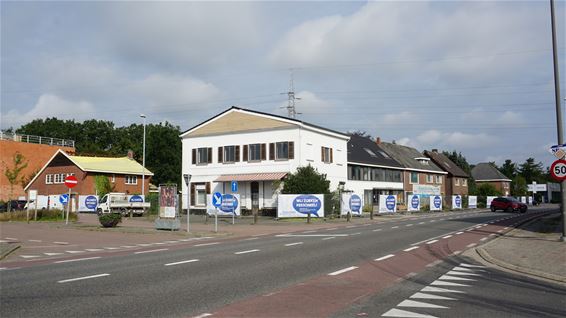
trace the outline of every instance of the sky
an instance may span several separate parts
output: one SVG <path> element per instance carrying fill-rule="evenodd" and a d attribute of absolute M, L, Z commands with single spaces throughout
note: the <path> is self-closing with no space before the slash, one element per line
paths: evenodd
<path fill-rule="evenodd" d="M 143 123 L 140 114 L 146 114 L 148 123 L 170 122 L 184 131 L 233 106 L 287 116 L 287 94 L 292 76 L 296 101 L 297 119 L 343 132 L 364 131 L 372 136 L 425 150 L 436 149 L 461 152 L 471 164 L 494 160 L 498 165 L 508 159 L 521 163 L 531 156 L 548 166 L 554 159 L 547 149 L 557 142 L 549 1 L 365 1 L 165 2 L 49 2 L 1 1 L 0 6 L 1 23 L 0 129 L 16 128 L 35 119 L 52 117 L 81 121 L 89 119 L 111 120 L 118 126 Z M 565 97 L 566 1 L 556 1 L 556 14 L 561 96 Z"/>

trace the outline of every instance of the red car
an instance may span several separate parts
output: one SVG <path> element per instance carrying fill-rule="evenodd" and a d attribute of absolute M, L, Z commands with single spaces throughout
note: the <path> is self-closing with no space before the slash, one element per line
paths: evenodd
<path fill-rule="evenodd" d="M 508 212 L 516 212 L 525 213 L 527 210 L 527 205 L 519 201 L 513 197 L 498 197 L 493 199 L 490 205 L 491 212 L 495 212 L 497 210 L 502 210 Z"/>

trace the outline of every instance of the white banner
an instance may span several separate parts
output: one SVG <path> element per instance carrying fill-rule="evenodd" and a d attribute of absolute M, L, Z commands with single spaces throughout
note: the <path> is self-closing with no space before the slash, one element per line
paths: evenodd
<path fill-rule="evenodd" d="M 96 212 L 96 211 L 98 204 L 99 199 L 98 196 L 94 195 L 79 195 L 79 212 Z"/>
<path fill-rule="evenodd" d="M 440 186 L 424 185 L 420 185 L 416 184 L 414 185 L 413 186 L 413 193 L 417 194 L 426 195 L 439 195 L 441 194 L 441 190 Z"/>
<path fill-rule="evenodd" d="M 526 204 L 527 202 L 527 200 L 525 196 L 521 196 L 520 199 L 521 202 Z"/>
<path fill-rule="evenodd" d="M 420 195 L 418 194 L 411 194 L 407 196 L 407 203 L 408 211 L 419 211 L 421 207 L 420 200 Z"/>
<path fill-rule="evenodd" d="M 477 196 L 468 196 L 468 208 L 477 208 Z"/>
<path fill-rule="evenodd" d="M 380 195 L 379 198 L 379 213 L 395 213 L 396 211 L 397 205 L 396 196 L 392 195 Z"/>
<path fill-rule="evenodd" d="M 222 203 L 220 207 L 216 208 L 212 205 L 212 194 L 207 194 L 207 213 L 210 215 L 215 215 L 216 212 L 220 216 L 230 216 L 234 215 L 240 217 L 241 213 L 240 194 L 222 194 Z"/>
<path fill-rule="evenodd" d="M 452 209 L 462 209 L 462 197 L 459 195 L 453 195 L 452 198 Z"/>
<path fill-rule="evenodd" d="M 346 192 L 341 194 L 341 215 L 346 215 L 350 212 L 353 215 L 361 215 L 363 206 L 363 195 L 359 195 L 355 193 L 350 192 L 350 193 Z"/>
<path fill-rule="evenodd" d="M 442 197 L 438 195 L 434 195 L 436 196 L 431 196 L 429 197 L 430 201 L 430 211 L 438 211 L 442 210 Z"/>
<path fill-rule="evenodd" d="M 277 214 L 278 218 L 297 217 L 307 217 L 310 212 L 311 217 L 324 217 L 324 195 L 320 194 L 308 195 L 310 194 L 280 194 L 278 197 L 278 205 Z"/>
<path fill-rule="evenodd" d="M 486 208 L 489 208 L 493 199 L 497 198 L 497 196 L 487 196 L 486 203 Z"/>

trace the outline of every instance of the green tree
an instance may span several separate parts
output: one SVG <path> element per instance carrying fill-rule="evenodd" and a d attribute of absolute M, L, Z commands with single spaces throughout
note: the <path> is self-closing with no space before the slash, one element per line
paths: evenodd
<path fill-rule="evenodd" d="M 535 158 L 528 158 L 525 162 L 519 166 L 519 174 L 525 178 L 527 185 L 535 181 L 539 183 L 545 183 L 546 179 L 545 173 L 542 162 L 535 163 Z"/>
<path fill-rule="evenodd" d="M 5 175 L 10 185 L 10 191 L 9 198 L 8 211 L 10 211 L 11 206 L 11 202 L 13 195 L 14 186 L 18 183 L 21 183 L 24 177 L 21 174 L 22 170 L 28 166 L 28 162 L 26 161 L 24 156 L 21 153 L 17 152 L 12 156 L 13 168 L 11 169 L 6 167 L 4 171 L 4 175 Z"/>
<path fill-rule="evenodd" d="M 527 195 L 527 185 L 526 181 L 524 177 L 520 175 L 516 175 L 512 180 L 511 185 L 511 192 L 513 196 L 522 196 Z"/>
<path fill-rule="evenodd" d="M 299 167 L 296 172 L 288 175 L 284 182 L 282 193 L 287 194 L 329 194 L 330 192 L 329 188 L 330 182 L 326 178 L 326 174 L 321 174 L 315 169 L 309 165 L 304 167 Z"/>
<path fill-rule="evenodd" d="M 108 193 L 113 191 L 114 188 L 111 183 L 108 177 L 104 175 L 96 175 L 95 178 L 95 185 L 96 191 L 99 197 L 101 198 Z"/>
<path fill-rule="evenodd" d="M 182 144 L 179 137 L 180 133 L 180 128 L 169 123 L 165 122 L 157 125 L 152 124 L 147 127 L 146 136 L 146 165 L 149 170 L 153 172 L 152 183 L 157 184 L 155 185 L 170 183 L 181 185 L 181 162 Z"/>
<path fill-rule="evenodd" d="M 517 164 L 513 162 L 509 159 L 506 159 L 502 166 L 498 168 L 499 171 L 507 177 L 511 179 L 512 179 L 516 176 L 518 171 Z"/>
<path fill-rule="evenodd" d="M 503 194 L 499 191 L 499 189 L 498 191 L 494 185 L 487 183 L 481 183 L 483 184 L 477 186 L 476 194 L 479 196 L 499 196 Z"/>
<path fill-rule="evenodd" d="M 348 131 L 347 134 L 349 135 L 353 135 L 363 137 L 370 139 L 374 139 L 373 138 L 370 134 L 365 131 L 361 130 L 357 130 L 353 131 Z"/>
<path fill-rule="evenodd" d="M 451 152 L 443 151 L 442 154 L 443 154 L 447 157 L 465 172 L 469 175 L 470 175 L 471 169 L 470 165 L 467 161 L 467 159 L 463 156 L 461 152 L 457 152 L 454 150 Z"/>

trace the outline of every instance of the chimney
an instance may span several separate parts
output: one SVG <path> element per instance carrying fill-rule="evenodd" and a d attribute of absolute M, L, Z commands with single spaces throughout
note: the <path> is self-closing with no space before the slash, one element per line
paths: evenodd
<path fill-rule="evenodd" d="M 131 160 L 135 159 L 134 158 L 134 152 L 132 150 L 128 150 L 127 155 L 127 157 Z"/>
<path fill-rule="evenodd" d="M 377 145 L 381 144 L 381 140 L 380 137 L 376 137 L 376 141 L 375 139 L 376 144 L 379 144 Z"/>
<path fill-rule="evenodd" d="M 432 149 L 433 154 L 434 153 L 438 153 L 438 149 Z"/>

